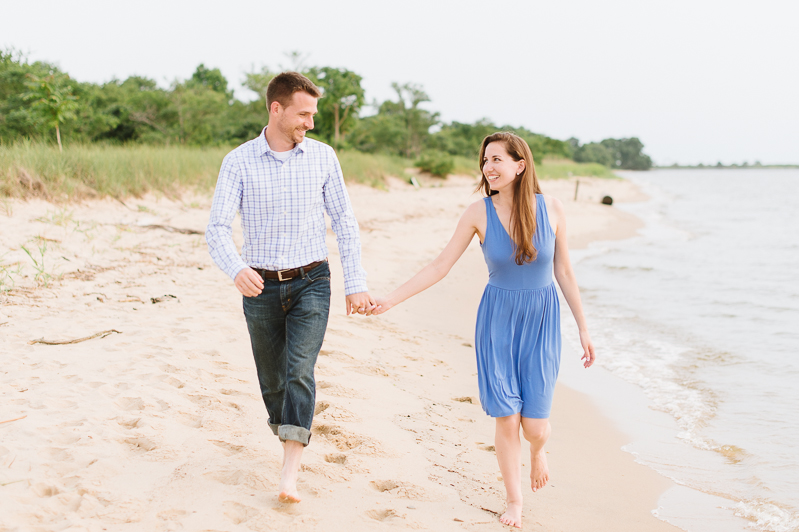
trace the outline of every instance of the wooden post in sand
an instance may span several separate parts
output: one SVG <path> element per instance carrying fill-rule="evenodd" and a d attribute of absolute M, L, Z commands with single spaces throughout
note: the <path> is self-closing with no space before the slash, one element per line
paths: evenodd
<path fill-rule="evenodd" d="M 578 195 L 579 184 L 580 184 L 579 180 L 576 180 L 574 196 L 574 201 L 577 201 Z"/>

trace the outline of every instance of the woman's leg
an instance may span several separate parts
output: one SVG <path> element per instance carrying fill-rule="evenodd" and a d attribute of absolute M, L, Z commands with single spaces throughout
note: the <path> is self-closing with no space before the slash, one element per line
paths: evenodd
<path fill-rule="evenodd" d="M 544 446 L 550 436 L 551 430 L 551 426 L 548 419 L 538 419 L 521 417 L 521 425 L 525 439 L 530 443 L 531 453 L 531 487 L 534 492 L 546 485 L 549 479 L 549 473 Z"/>
<path fill-rule="evenodd" d="M 497 458 L 507 494 L 507 508 L 505 513 L 500 517 L 500 521 L 504 524 L 521 528 L 522 501 L 521 484 L 521 447 L 519 434 L 521 418 L 520 413 L 509 416 L 496 418 L 495 448 Z"/>

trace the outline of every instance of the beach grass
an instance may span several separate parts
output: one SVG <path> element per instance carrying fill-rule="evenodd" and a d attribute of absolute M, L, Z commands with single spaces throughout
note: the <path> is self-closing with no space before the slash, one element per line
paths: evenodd
<path fill-rule="evenodd" d="M 67 146 L 61 154 L 55 145 L 31 141 L 23 141 L 0 146 L 0 197 L 41 197 L 55 201 L 73 201 L 98 197 L 138 197 L 151 192 L 176 198 L 182 191 L 207 192 L 214 188 L 223 157 L 233 148 L 229 146 L 199 147 L 135 145 L 121 146 L 97 144 Z M 338 153 L 346 181 L 359 183 L 378 188 L 385 188 L 385 177 L 390 176 L 408 179 L 407 169 L 414 167 L 413 160 L 393 155 L 364 153 L 352 150 L 343 150 Z M 578 163 L 567 161 L 545 161 L 537 166 L 538 175 L 543 179 L 554 179 L 575 176 L 613 177 L 613 173 L 603 165 Z M 464 175 L 480 175 L 476 161 L 463 156 L 453 156 L 454 166 L 453 173 Z"/>
<path fill-rule="evenodd" d="M 378 188 L 386 188 L 385 177 L 392 176 L 404 179 L 410 178 L 406 170 L 413 167 L 413 160 L 394 155 L 365 153 L 353 150 L 340 150 L 338 155 L 346 181 L 364 184 Z"/>
<path fill-rule="evenodd" d="M 598 163 L 580 163 L 569 160 L 554 160 L 546 159 L 540 163 L 536 163 L 536 170 L 537 174 L 540 179 L 565 179 L 571 177 L 586 177 L 617 178 L 610 168 Z"/>
<path fill-rule="evenodd" d="M 61 154 L 55 146 L 42 143 L 24 141 L 9 145 L 0 145 L 0 196 L 37 196 L 55 200 L 68 200 L 110 196 L 118 199 L 130 196 L 138 197 L 148 192 L 159 192 L 173 197 L 185 189 L 210 190 L 215 184 L 221 162 L 229 147 L 148 146 L 78 145 L 68 146 Z"/>

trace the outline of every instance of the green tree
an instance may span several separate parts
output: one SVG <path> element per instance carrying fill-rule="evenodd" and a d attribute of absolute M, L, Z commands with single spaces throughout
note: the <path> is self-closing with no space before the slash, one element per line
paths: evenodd
<path fill-rule="evenodd" d="M 204 86 L 193 86 L 178 83 L 174 85 L 170 93 L 170 99 L 175 110 L 176 116 L 175 130 L 178 141 L 183 144 L 205 145 L 218 144 L 223 141 L 224 121 L 228 108 L 228 104 L 226 95 Z"/>
<path fill-rule="evenodd" d="M 315 131 L 338 149 L 347 132 L 351 130 L 358 118 L 358 114 L 365 101 L 364 91 L 361 85 L 362 77 L 353 72 L 345 69 L 329 67 L 314 67 L 308 70 L 307 75 L 323 92 L 323 97 L 319 100 L 318 107 L 319 112 L 316 121 Z"/>
<path fill-rule="evenodd" d="M 46 128 L 38 112 L 32 108 L 30 101 L 25 98 L 28 91 L 29 74 L 42 77 L 59 72 L 57 68 L 46 63 L 38 62 L 30 64 L 22 53 L 10 47 L 4 51 L 0 50 L 0 140 L 12 140 L 24 137 L 31 137 L 46 133 Z"/>
<path fill-rule="evenodd" d="M 637 137 L 621 139 L 604 139 L 600 144 L 608 149 L 612 157 L 612 163 L 611 167 L 624 169 L 637 170 L 649 170 L 652 166 L 652 161 L 650 157 L 642 153 L 644 145 Z"/>
<path fill-rule="evenodd" d="M 576 162 L 591 163 L 598 163 L 610 167 L 614 167 L 614 158 L 613 154 L 607 147 L 600 143 L 589 143 L 577 147 L 574 152 L 574 159 Z"/>
<path fill-rule="evenodd" d="M 269 83 L 278 73 L 273 72 L 267 67 L 262 67 L 261 71 L 252 71 L 245 74 L 245 78 L 243 85 L 257 94 L 261 102 L 265 104 L 266 96 L 266 91 Z"/>
<path fill-rule="evenodd" d="M 201 63 L 192 75 L 186 82 L 186 86 L 192 88 L 205 87 L 226 96 L 228 100 L 232 100 L 234 92 L 228 89 L 228 82 L 221 72 L 218 68 L 209 69 Z"/>
<path fill-rule="evenodd" d="M 44 77 L 39 77 L 33 74 L 28 74 L 29 80 L 26 84 L 29 90 L 25 95 L 25 99 L 32 102 L 32 108 L 40 113 L 41 118 L 48 128 L 55 128 L 57 141 L 60 151 L 63 152 L 60 130 L 60 125 L 70 119 L 75 117 L 76 98 L 72 93 L 72 88 L 69 84 L 70 79 L 66 74 L 54 73 Z"/>
<path fill-rule="evenodd" d="M 376 119 L 373 123 L 386 129 L 393 129 L 397 123 L 401 123 L 404 127 L 406 133 L 403 137 L 404 145 L 401 150 L 401 154 L 407 157 L 416 157 L 421 153 L 423 145 L 430 135 L 429 131 L 432 126 L 438 123 L 439 113 L 424 110 L 420 105 L 431 100 L 420 85 L 408 83 L 401 85 L 395 82 L 391 85 L 397 95 L 397 101 L 388 100 L 379 105 L 378 116 L 382 115 L 382 119 Z"/>

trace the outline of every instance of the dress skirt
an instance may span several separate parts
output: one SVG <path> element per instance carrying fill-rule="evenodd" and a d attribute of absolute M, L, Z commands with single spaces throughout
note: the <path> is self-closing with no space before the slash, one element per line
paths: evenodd
<path fill-rule="evenodd" d="M 561 356 L 560 308 L 555 282 L 537 289 L 508 290 L 490 284 L 486 286 L 478 309 L 475 339 L 480 399 L 484 411 L 491 417 L 502 417 L 520 413 L 522 417 L 543 419 L 549 417 Z"/>

